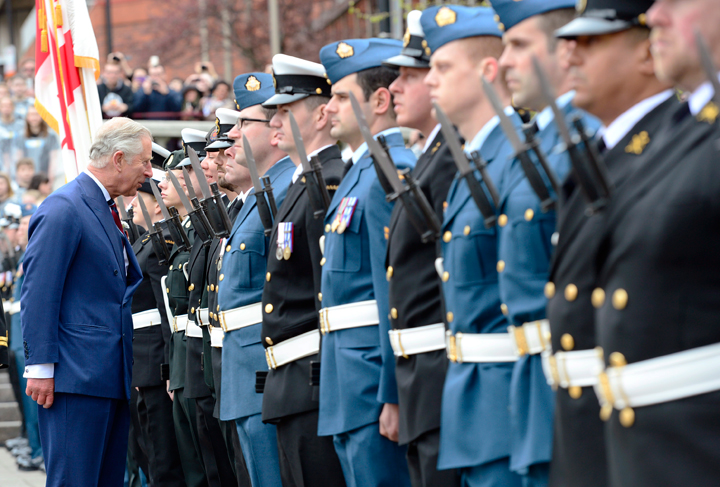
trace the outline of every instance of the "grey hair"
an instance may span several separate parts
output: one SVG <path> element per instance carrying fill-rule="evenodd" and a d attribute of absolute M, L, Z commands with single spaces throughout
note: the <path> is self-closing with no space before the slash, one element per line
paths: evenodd
<path fill-rule="evenodd" d="M 116 117 L 101 126 L 98 131 L 89 152 L 89 165 L 96 168 L 101 169 L 106 166 L 115 152 L 120 151 L 123 153 L 128 164 L 136 157 L 142 153 L 142 139 L 145 137 L 152 139 L 152 135 L 150 131 L 140 124 L 128 118 L 122 117 Z"/>

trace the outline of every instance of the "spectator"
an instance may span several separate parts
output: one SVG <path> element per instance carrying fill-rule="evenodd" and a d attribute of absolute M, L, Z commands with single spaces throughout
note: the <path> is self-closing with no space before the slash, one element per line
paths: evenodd
<path fill-rule="evenodd" d="M 201 93 L 195 85 L 188 85 L 183 90 L 183 108 L 181 112 L 181 120 L 196 120 L 202 118 L 201 103 Z"/>
<path fill-rule="evenodd" d="M 28 189 L 22 196 L 20 204 L 23 208 L 27 205 L 32 205 L 37 206 L 44 200 L 46 196 L 43 196 L 39 190 L 35 189 Z"/>
<path fill-rule="evenodd" d="M 135 95 L 135 103 L 134 110 L 136 113 L 147 113 L 146 118 L 163 119 L 173 119 L 178 117 L 172 115 L 182 110 L 182 97 L 180 93 L 170 90 L 165 79 L 165 71 L 162 65 L 157 65 L 149 67 L 149 74 L 142 84 L 142 89 L 137 91 Z M 153 113 L 158 114 L 153 117 Z"/>
<path fill-rule="evenodd" d="M 15 112 L 19 118 L 24 118 L 29 107 L 34 105 L 35 100 L 30 94 L 28 83 L 27 81 L 23 76 L 18 74 L 9 79 L 9 86 L 15 105 Z"/>
<path fill-rule="evenodd" d="M 36 66 L 35 59 L 31 58 L 24 60 L 20 65 L 20 73 L 26 80 L 28 88 L 28 96 L 34 97 L 34 82 Z"/>
<path fill-rule="evenodd" d="M 178 92 L 182 92 L 183 90 L 183 85 L 184 87 L 183 81 L 181 78 L 175 77 L 170 81 L 169 85 L 168 85 L 171 90 Z"/>
<path fill-rule="evenodd" d="M 203 116 L 205 120 L 215 120 L 215 112 L 217 108 L 226 108 L 233 109 L 234 107 L 232 100 L 228 99 L 228 95 L 230 92 L 230 85 L 226 82 L 221 80 L 216 82 L 212 89 L 211 94 L 205 101 L 203 104 L 202 109 Z"/>
<path fill-rule="evenodd" d="M 48 126 L 34 107 L 30 107 L 26 115 L 25 124 L 24 136 L 21 143 L 24 157 L 30 158 L 34 161 L 36 170 L 47 174 L 55 175 L 57 167 L 60 147 L 57 136 Z"/>
<path fill-rule="evenodd" d="M 33 160 L 24 156 L 18 160 L 15 167 L 15 185 L 14 189 L 16 194 L 15 198 L 18 202 L 22 201 L 22 196 L 29 187 L 32 179 L 35 173 L 35 164 Z"/>
<path fill-rule="evenodd" d="M 1 171 L 9 172 L 14 169 L 13 164 L 21 155 L 21 142 L 24 129 L 24 123 L 22 119 L 18 118 L 15 112 L 15 105 L 12 99 L 8 97 L 0 98 L 0 156 L 2 159 L 0 166 Z"/>
<path fill-rule="evenodd" d="M 137 93 L 141 88 L 142 84 L 147 77 L 147 71 L 143 68 L 137 68 L 132 72 L 131 81 L 131 86 L 133 93 Z"/>
<path fill-rule="evenodd" d="M 43 198 L 49 196 L 52 192 L 52 186 L 48 177 L 45 173 L 39 172 L 34 175 L 31 180 L 29 186 L 28 191 L 33 190 L 37 190 Z"/>
<path fill-rule="evenodd" d="M 4 211 L 6 204 L 12 200 L 15 194 L 12 188 L 10 177 L 6 173 L 0 172 L 0 215 L 2 215 Z"/>
<path fill-rule="evenodd" d="M 185 80 L 185 86 L 194 85 L 198 90 L 200 92 L 202 97 L 208 96 L 210 95 L 210 91 L 214 81 L 210 75 L 206 73 L 200 73 L 191 75 Z"/>
<path fill-rule="evenodd" d="M 104 118 L 108 119 L 119 116 L 130 117 L 133 105 L 133 92 L 130 86 L 124 83 L 124 76 L 121 67 L 116 61 L 112 63 L 107 63 L 104 67 L 102 77 L 102 82 L 98 84 L 98 92 Z"/>
<path fill-rule="evenodd" d="M 0 99 L 2 98 L 9 97 L 11 98 L 12 96 L 8 87 L 6 83 L 0 83 Z"/>
<path fill-rule="evenodd" d="M 132 80 L 133 76 L 133 71 L 130 67 L 128 63 L 126 58 L 122 52 L 113 52 L 108 55 L 106 63 L 109 64 L 116 64 L 120 66 L 122 74 L 122 82 Z"/>

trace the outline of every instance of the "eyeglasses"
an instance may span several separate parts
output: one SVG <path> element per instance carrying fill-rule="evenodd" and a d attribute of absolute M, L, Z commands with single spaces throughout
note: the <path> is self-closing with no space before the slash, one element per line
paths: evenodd
<path fill-rule="evenodd" d="M 238 119 L 237 123 L 240 129 L 243 129 L 244 125 L 245 122 L 247 122 L 270 123 L 270 120 L 264 119 L 244 118 L 238 118 Z"/>

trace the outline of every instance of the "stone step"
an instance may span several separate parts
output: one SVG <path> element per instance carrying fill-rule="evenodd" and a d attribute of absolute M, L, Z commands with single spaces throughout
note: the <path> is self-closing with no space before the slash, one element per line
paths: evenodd
<path fill-rule="evenodd" d="M 0 403 L 5 402 L 15 402 L 16 400 L 11 384 L 6 383 L 4 384 L 0 384 Z"/>
<path fill-rule="evenodd" d="M 9 374 L 7 368 L 3 369 L 0 369 L 0 384 L 3 384 L 10 383 Z"/>
<path fill-rule="evenodd" d="M 20 433 L 21 423 L 20 419 L 15 421 L 0 421 L 0 445 L 4 445 L 4 442 L 9 439 L 17 437 Z"/>
<path fill-rule="evenodd" d="M 20 411 L 19 411 L 17 403 L 13 402 L 4 402 L 0 404 L 0 422 L 9 421 L 16 421 L 21 419 Z"/>

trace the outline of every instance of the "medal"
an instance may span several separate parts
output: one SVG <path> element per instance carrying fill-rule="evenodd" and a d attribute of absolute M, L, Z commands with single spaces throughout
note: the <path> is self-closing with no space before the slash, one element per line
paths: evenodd
<path fill-rule="evenodd" d="M 282 260 L 283 258 L 283 250 L 279 245 L 276 249 L 276 256 L 277 260 Z"/>
<path fill-rule="evenodd" d="M 290 247 L 285 247 L 285 248 L 283 252 L 283 256 L 285 260 L 289 260 L 290 257 L 292 253 Z"/>
<path fill-rule="evenodd" d="M 338 234 L 343 234 L 346 229 L 347 226 L 343 220 L 339 225 L 337 231 Z"/>
<path fill-rule="evenodd" d="M 222 267 L 222 257 L 220 257 L 217 262 L 217 267 L 218 271 L 220 271 Z"/>

